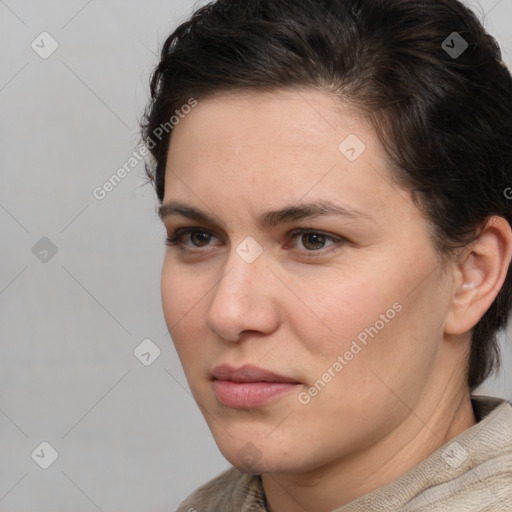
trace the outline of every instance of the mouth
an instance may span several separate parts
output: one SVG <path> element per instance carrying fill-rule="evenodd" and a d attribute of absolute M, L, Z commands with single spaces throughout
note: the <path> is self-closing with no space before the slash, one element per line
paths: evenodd
<path fill-rule="evenodd" d="M 234 368 L 228 365 L 216 366 L 212 372 L 213 390 L 219 402 L 226 406 L 239 409 L 260 407 L 290 392 L 302 384 L 295 379 L 277 374 L 273 372 L 250 365 Z"/>

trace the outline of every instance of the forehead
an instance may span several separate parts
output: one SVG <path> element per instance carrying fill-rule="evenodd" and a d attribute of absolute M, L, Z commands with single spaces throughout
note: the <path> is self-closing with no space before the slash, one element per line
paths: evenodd
<path fill-rule="evenodd" d="M 391 179 L 385 168 L 385 154 L 370 124 L 358 113 L 324 93 L 308 91 L 279 91 L 275 92 L 218 95 L 202 102 L 175 127 L 171 139 L 168 153 L 164 202 L 171 200 L 195 201 L 195 206 L 216 202 L 216 206 L 235 206 L 239 209 L 263 203 L 268 207 L 277 208 L 303 199 L 340 201 L 359 210 L 369 209 L 376 212 L 395 191 L 389 189 Z"/>
<path fill-rule="evenodd" d="M 212 97 L 198 102 L 198 106 L 175 127 L 171 140 L 171 150 L 173 141 L 177 143 L 184 137 L 200 137 L 204 143 L 235 147 L 240 145 L 263 144 L 320 145 L 334 144 L 335 149 L 345 135 L 352 133 L 368 138 L 373 133 L 372 128 L 362 115 L 349 105 L 345 105 L 331 95 L 317 91 L 303 90 L 278 90 L 270 92 L 218 93 Z"/>

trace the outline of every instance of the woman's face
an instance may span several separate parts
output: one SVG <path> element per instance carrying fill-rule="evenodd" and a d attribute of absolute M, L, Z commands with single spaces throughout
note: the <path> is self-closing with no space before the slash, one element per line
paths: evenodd
<path fill-rule="evenodd" d="M 424 427 L 417 418 L 430 391 L 434 398 L 448 385 L 442 346 L 444 323 L 450 303 L 450 279 L 443 279 L 426 221 L 414 206 L 409 192 L 394 185 L 386 168 L 384 152 L 369 124 L 322 92 L 282 91 L 219 96 L 200 102 L 174 129 L 168 155 L 163 216 L 169 238 L 180 228 L 194 229 L 179 234 L 175 244 L 167 247 L 162 274 L 162 296 L 165 319 L 193 394 L 223 454 L 231 463 L 247 472 L 303 472 L 358 453 L 407 425 L 409 433 Z M 280 379 L 251 370 L 250 366 L 280 375 Z M 215 370 L 226 364 L 229 371 Z"/>

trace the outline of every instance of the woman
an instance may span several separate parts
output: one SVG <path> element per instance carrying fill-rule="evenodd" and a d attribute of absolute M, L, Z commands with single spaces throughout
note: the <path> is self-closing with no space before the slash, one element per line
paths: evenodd
<path fill-rule="evenodd" d="M 512 509 L 512 407 L 505 401 L 471 394 L 499 364 L 496 333 L 505 326 L 512 300 L 512 203 L 505 192 L 512 182 L 512 79 L 496 44 L 466 7 L 454 0 L 219 0 L 200 9 L 166 40 L 151 85 L 152 98 L 142 129 L 155 162 L 147 171 L 155 186 L 169 240 L 162 272 L 162 296 L 165 319 L 194 396 L 222 453 L 234 467 L 200 488 L 182 503 L 178 511 L 251 511 L 296 512 L 423 510 L 503 511 Z"/>

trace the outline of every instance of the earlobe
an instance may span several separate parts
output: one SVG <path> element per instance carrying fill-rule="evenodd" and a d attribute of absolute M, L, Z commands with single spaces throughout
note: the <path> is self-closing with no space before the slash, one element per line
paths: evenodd
<path fill-rule="evenodd" d="M 509 224 L 504 218 L 494 216 L 487 220 L 481 229 L 477 238 L 461 253 L 457 268 L 457 275 L 454 284 L 452 303 L 445 322 L 445 333 L 452 335 L 464 334 L 475 326 L 492 304 L 504 283 L 512 257 L 512 231 Z"/>

